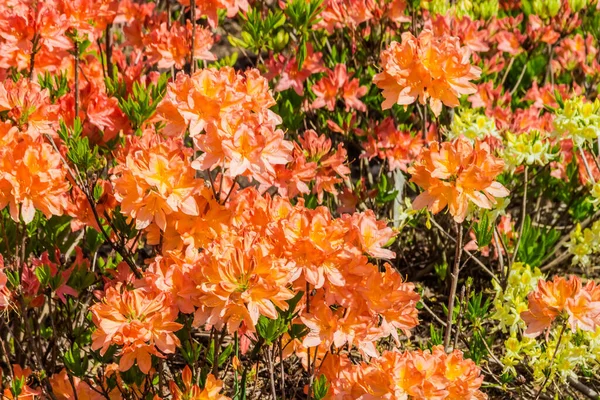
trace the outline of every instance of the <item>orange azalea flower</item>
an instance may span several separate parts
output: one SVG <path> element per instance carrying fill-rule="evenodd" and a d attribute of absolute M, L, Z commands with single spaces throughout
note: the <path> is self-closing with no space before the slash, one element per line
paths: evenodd
<path fill-rule="evenodd" d="M 144 37 L 144 47 L 149 59 L 148 63 L 157 63 L 157 67 L 163 69 L 174 66 L 181 70 L 189 60 L 191 35 L 192 27 L 190 22 L 185 27 L 181 25 L 175 21 L 169 30 L 167 23 L 163 22 Z M 194 59 L 213 61 L 217 58 L 209 51 L 214 42 L 211 32 L 208 28 L 196 27 L 195 34 L 195 40 Z"/>
<path fill-rule="evenodd" d="M 472 66 L 469 61 L 470 53 L 469 49 L 461 46 L 458 38 L 445 35 L 436 37 L 430 30 L 423 30 L 417 39 L 409 32 L 402 33 L 402 43 L 392 42 L 389 48 L 382 52 L 381 59 L 383 70 L 373 78 L 373 82 L 382 89 L 385 100 L 382 105 L 382 109 L 390 109 L 394 104 L 409 105 L 418 100 L 422 105 L 428 101 L 432 110 L 437 117 L 441 113 L 442 103 L 450 107 L 455 107 L 459 105 L 459 96 L 465 94 L 471 94 L 476 92 L 476 86 L 469 81 L 479 78 L 481 71 L 478 67 Z"/>
<path fill-rule="evenodd" d="M 333 70 L 329 70 L 327 75 L 313 85 L 311 89 L 317 97 L 313 102 L 311 108 L 318 109 L 326 106 L 329 111 L 334 111 L 336 102 L 340 98 L 344 99 L 346 112 L 353 108 L 359 111 L 366 111 L 366 105 L 358 99 L 364 96 L 368 90 L 366 86 L 361 86 L 357 78 L 351 79 L 352 75 L 347 73 L 346 64 L 337 64 Z"/>
<path fill-rule="evenodd" d="M 221 329 L 225 324 L 231 334 L 236 331 L 243 321 L 252 333 L 260 315 L 273 319 L 277 318 L 278 314 L 275 307 L 285 310 L 288 306 L 285 301 L 290 299 L 295 295 L 288 287 L 296 273 L 292 263 L 274 256 L 268 244 L 254 233 L 243 233 L 239 236 L 222 237 L 202 253 L 191 274 L 192 278 L 201 289 L 202 294 L 198 300 L 200 304 L 195 316 L 195 325 L 207 324 Z"/>
<path fill-rule="evenodd" d="M 35 37 L 36 55 L 34 59 L 33 72 L 36 77 L 38 72 L 48 71 L 55 71 L 65 67 L 64 59 L 68 55 L 67 50 L 72 49 L 72 43 L 64 34 L 68 26 L 66 17 L 58 8 L 59 0 L 49 0 L 33 4 L 30 0 L 13 0 L 0 3 L 0 68 L 15 68 L 19 71 L 30 71 Z"/>
<path fill-rule="evenodd" d="M 13 141 L 0 150 L 0 210 L 9 204 L 10 214 L 14 221 L 18 221 L 21 217 L 25 223 L 29 223 L 33 220 L 36 208 L 49 218 L 53 215 L 62 215 L 67 205 L 66 193 L 69 186 L 60 156 L 51 145 L 44 142 L 42 137 L 34 139 L 25 132 L 15 137 Z"/>
<path fill-rule="evenodd" d="M 489 41 L 490 35 L 487 29 L 484 28 L 485 21 L 473 21 L 468 16 L 464 16 L 459 19 L 446 15 L 439 14 L 431 21 L 433 30 L 436 36 L 441 36 L 445 34 L 458 37 L 464 45 L 474 52 L 485 52 L 489 50 Z"/>
<path fill-rule="evenodd" d="M 535 291 L 531 292 L 528 297 L 529 309 L 521 314 L 521 318 L 527 323 L 526 336 L 535 337 L 551 326 L 552 322 L 560 315 L 564 313 L 568 318 L 568 322 L 573 332 L 578 329 L 593 331 L 600 325 L 600 293 L 597 286 L 592 281 L 583 288 L 580 277 L 570 276 L 568 280 L 562 277 L 555 276 L 552 281 L 539 280 Z"/>
<path fill-rule="evenodd" d="M 230 398 L 219 394 L 223 387 L 223 381 L 216 379 L 214 375 L 210 374 L 207 376 L 203 389 L 194 383 L 192 373 L 188 365 L 186 365 L 182 372 L 182 378 L 183 388 L 180 389 L 174 381 L 169 382 L 169 388 L 173 397 L 173 400 L 227 400 Z"/>
<path fill-rule="evenodd" d="M 315 53 L 310 42 L 307 46 L 307 55 L 300 70 L 296 57 L 287 58 L 282 54 L 278 54 L 267 60 L 266 64 L 269 69 L 267 77 L 270 81 L 278 76 L 277 83 L 274 89 L 277 93 L 288 89 L 293 88 L 296 93 L 301 96 L 304 94 L 304 83 L 308 77 L 315 73 L 324 72 L 326 69 L 321 64 L 322 52 Z"/>
<path fill-rule="evenodd" d="M 92 319 L 97 328 L 92 335 L 92 350 L 99 350 L 103 356 L 112 344 L 122 347 L 119 353 L 121 357 L 119 367 L 122 372 L 128 370 L 136 360 L 141 371 L 146 374 L 151 370 L 151 355 L 164 358 L 162 353 L 173 354 L 180 343 L 174 332 L 182 328 L 181 324 L 175 322 L 178 313 L 176 307 L 169 303 L 168 298 L 163 293 L 157 294 L 147 292 L 142 289 L 128 290 L 113 287 L 109 287 L 102 302 L 91 306 Z"/>
<path fill-rule="evenodd" d="M 284 139 L 284 132 L 276 127 L 282 119 L 268 108 L 276 104 L 269 89 L 267 80 L 254 68 L 242 74 L 229 67 L 200 70 L 191 77 L 180 74 L 175 82 L 170 85 L 164 100 L 157 108 L 157 119 L 166 121 L 165 133 L 171 136 L 182 135 L 188 128 L 196 149 L 203 153 L 192 164 L 193 168 L 200 170 L 212 170 L 220 166 L 226 177 L 234 178 L 240 175 L 255 179 L 262 183 L 272 183 L 275 177 L 275 165 L 286 165 L 291 160 L 292 143 Z"/>
<path fill-rule="evenodd" d="M 375 127 L 373 134 L 369 135 L 366 143 L 363 144 L 365 152 L 359 157 L 371 159 L 375 157 L 385 160 L 389 163 L 388 168 L 391 170 L 399 169 L 406 172 L 408 166 L 418 155 L 423 145 L 423 139 L 418 135 L 414 135 L 409 132 L 404 132 L 397 129 L 392 118 L 388 117 Z M 363 134 L 362 130 L 357 129 L 357 134 Z"/>
<path fill-rule="evenodd" d="M 351 216 L 346 214 L 341 218 L 346 222 L 349 229 L 350 235 L 356 235 L 357 240 L 353 241 L 357 243 L 362 252 L 376 258 L 389 259 L 395 257 L 395 253 L 382 248 L 396 235 L 387 225 L 385 221 L 378 221 L 375 214 L 372 210 L 368 210 L 363 213 L 356 213 Z"/>
<path fill-rule="evenodd" d="M 226 15 L 230 18 L 234 17 L 241 10 L 245 12 L 248 11 L 249 5 L 248 0 L 196 0 L 196 8 L 197 6 L 196 15 L 199 16 L 206 16 L 206 17 L 211 28 L 216 28 L 218 24 L 218 10 L 226 10 Z M 190 6 L 190 0 L 178 0 L 183 6 L 188 7 Z"/>
<path fill-rule="evenodd" d="M 34 138 L 42 134 L 48 134 L 56 137 L 56 130 L 58 126 L 58 120 L 57 107 L 51 104 L 49 94 L 47 89 L 41 89 L 38 83 L 23 78 L 16 83 L 9 79 L 0 84 L 0 111 L 8 111 L 8 116 L 22 131 L 26 131 Z"/>
<path fill-rule="evenodd" d="M 63 368 L 60 373 L 52 375 L 49 379 L 49 381 L 52 388 L 52 391 L 57 400 L 70 400 L 76 398 L 79 400 L 100 400 L 106 398 L 97 391 L 100 389 L 93 388 L 86 382 L 74 376 L 70 377 L 68 375 L 66 369 Z"/>
<path fill-rule="evenodd" d="M 435 400 L 442 399 L 482 400 L 488 397 L 479 390 L 484 380 L 479 368 L 472 360 L 464 359 L 461 351 L 455 350 L 447 355 L 440 345 L 429 351 L 407 351 L 403 353 L 396 351 L 387 351 L 380 356 L 371 359 L 370 363 L 353 364 L 346 355 L 329 355 L 322 364 L 319 372 L 324 374 L 331 386 L 327 398 L 370 398 Z"/>
<path fill-rule="evenodd" d="M 325 3 L 325 8 L 320 15 L 320 21 L 314 26 L 318 28 L 325 28 L 330 35 L 335 30 L 345 28 L 356 29 L 358 25 L 373 18 L 373 10 L 376 6 L 375 1 L 369 0 L 356 2 L 351 0 L 327 0 Z"/>
<path fill-rule="evenodd" d="M 503 171 L 504 161 L 492 155 L 489 147 L 486 143 L 476 142 L 474 146 L 462 136 L 451 142 L 445 142 L 441 144 L 435 141 L 431 143 L 429 148 L 423 148 L 415 164 L 407 170 L 413 176 L 410 180 L 426 190 L 413 201 L 413 208 L 418 209 L 426 207 L 435 214 L 441 211 L 448 205 L 451 214 L 456 222 L 462 222 L 467 215 L 469 203 L 473 203 L 481 208 L 490 209 L 498 197 L 506 197 L 509 193 L 507 189 L 494 179 Z"/>
<path fill-rule="evenodd" d="M 27 380 L 32 373 L 32 371 L 29 367 L 24 369 L 19 365 L 16 364 L 11 367 L 14 373 L 14 379 L 23 379 L 24 384 L 21 390 L 20 394 L 16 395 L 8 388 L 4 389 L 3 399 L 14 400 L 35 400 L 42 395 L 42 389 L 33 389 L 27 384 Z"/>
<path fill-rule="evenodd" d="M 314 167 L 314 173 L 309 181 L 314 179 L 315 183 L 312 190 L 313 193 L 317 194 L 319 203 L 323 200 L 324 191 L 337 195 L 337 191 L 335 185 L 347 180 L 351 170 L 346 166 L 347 160 L 347 153 L 341 142 L 336 151 L 332 151 L 332 141 L 323 134 L 319 136 L 314 130 L 308 130 L 298 139 L 302 147 L 302 155 L 309 164 L 305 166 L 311 173 Z M 302 165 L 303 161 L 298 160 L 295 165 Z"/>
<path fill-rule="evenodd" d="M 89 40 L 93 42 L 102 35 L 107 25 L 112 23 L 116 17 L 119 5 L 119 0 L 59 0 L 59 9 L 67 18 L 69 26 L 77 30 L 79 34 L 89 35 Z"/>
<path fill-rule="evenodd" d="M 168 215 L 178 211 L 188 215 L 198 215 L 199 211 L 194 195 L 203 184 L 203 180 L 195 179 L 195 172 L 191 167 L 189 160 L 190 152 L 180 141 L 172 139 L 162 140 L 152 133 L 147 133 L 140 139 L 132 138 L 118 159 L 119 163 L 113 170 L 112 180 L 114 185 L 114 198 L 121 203 L 121 212 L 136 221 L 136 229 L 144 229 L 154 222 L 163 232 L 166 228 Z"/>

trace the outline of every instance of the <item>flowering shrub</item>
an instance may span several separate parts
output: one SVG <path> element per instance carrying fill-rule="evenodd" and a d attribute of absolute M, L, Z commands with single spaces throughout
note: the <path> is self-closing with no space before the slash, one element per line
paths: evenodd
<path fill-rule="evenodd" d="M 181 399 L 531 399 L 600 398 L 600 101 L 599 0 L 279 0 L 5 0 L 0 2 L 0 391 L 2 399 Z"/>

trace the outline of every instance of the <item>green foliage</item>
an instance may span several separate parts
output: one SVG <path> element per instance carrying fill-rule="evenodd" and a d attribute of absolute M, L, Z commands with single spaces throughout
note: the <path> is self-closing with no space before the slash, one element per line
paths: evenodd
<path fill-rule="evenodd" d="M 440 345 L 443 343 L 443 331 L 440 327 L 440 329 L 436 329 L 434 324 L 433 323 L 429 325 L 430 337 L 428 344 L 428 347 L 431 348 L 435 346 Z"/>
<path fill-rule="evenodd" d="M 241 38 L 230 36 L 228 38 L 231 44 L 236 47 L 241 47 L 252 51 L 258 55 L 264 51 L 280 49 L 282 39 L 280 34 L 278 38 L 278 29 L 282 27 L 287 19 L 281 10 L 269 10 L 265 15 L 257 8 L 253 8 L 245 15 L 241 16 L 243 24 L 241 34 Z"/>
<path fill-rule="evenodd" d="M 91 146 L 88 138 L 83 136 L 83 126 L 80 119 L 76 117 L 73 122 L 73 126 L 69 128 L 64 121 L 60 121 L 60 127 L 58 132 L 59 136 L 67 147 L 67 160 L 71 162 L 76 168 L 80 175 L 84 177 L 89 173 L 102 169 L 106 160 L 99 156 L 98 146 Z"/>
<path fill-rule="evenodd" d="M 127 95 L 125 84 L 116 78 L 112 79 L 106 79 L 107 89 L 110 94 L 116 97 L 119 103 L 119 107 L 128 118 L 136 132 L 140 132 L 145 122 L 151 118 L 154 114 L 158 105 L 166 93 L 168 78 L 166 74 L 161 74 L 157 82 L 146 86 L 138 81 L 134 81 L 131 92 Z"/>
<path fill-rule="evenodd" d="M 293 298 L 287 301 L 288 305 L 288 309 L 284 311 L 280 309 L 278 309 L 279 314 L 277 319 L 270 319 L 260 315 L 256 328 L 258 334 L 264 341 L 265 345 L 271 345 L 282 335 L 288 331 L 290 322 L 297 314 L 295 310 L 298 303 L 303 296 L 303 292 L 298 292 Z"/>
<path fill-rule="evenodd" d="M 490 224 L 489 212 L 483 211 L 481 216 L 479 220 L 475 223 L 474 223 L 472 228 L 475 235 L 477 244 L 480 249 L 487 246 L 491 243 L 493 236 L 494 229 L 493 220 Z"/>
<path fill-rule="evenodd" d="M 441 262 L 434 265 L 434 268 L 436 275 L 440 281 L 445 281 L 448 271 L 448 263 L 445 261 Z"/>
<path fill-rule="evenodd" d="M 58 99 L 65 95 L 69 90 L 69 83 L 67 75 L 61 71 L 56 74 L 52 74 L 48 71 L 44 71 L 44 75 L 40 74 L 38 76 L 38 81 L 42 89 L 47 89 L 49 92 L 50 98 L 53 104 Z"/>
<path fill-rule="evenodd" d="M 481 323 L 485 320 L 488 315 L 490 306 L 491 304 L 489 299 L 483 300 L 483 293 L 479 292 L 472 295 L 469 299 L 465 315 L 467 319 L 473 326 L 477 327 L 481 326 Z"/>
<path fill-rule="evenodd" d="M 83 354 L 83 358 L 81 355 L 81 350 L 76 342 L 70 349 L 66 351 L 63 358 L 66 368 L 74 375 L 78 377 L 84 377 L 87 371 L 89 362 L 87 355 Z"/>
<path fill-rule="evenodd" d="M 209 68 L 214 68 L 219 69 L 226 66 L 230 67 L 234 67 L 238 59 L 239 55 L 237 52 L 233 52 L 233 53 L 220 59 L 209 64 L 208 65 Z"/>
<path fill-rule="evenodd" d="M 26 379 L 23 375 L 22 377 L 16 378 L 16 377 L 12 380 L 11 387 L 11 391 L 13 395 L 14 398 L 18 398 L 18 397 L 22 392 L 23 389 L 25 385 Z"/>
<path fill-rule="evenodd" d="M 378 205 L 383 205 L 394 201 L 398 195 L 398 190 L 395 189 L 394 185 L 394 181 L 387 178 L 386 174 L 381 174 L 381 178 L 377 184 L 377 196 L 375 200 Z"/>
<path fill-rule="evenodd" d="M 541 227 L 537 227 L 533 226 L 529 215 L 526 214 L 523 227 L 523 233 L 518 250 L 517 256 L 517 260 L 534 267 L 540 266 L 541 262 L 551 250 L 560 237 L 560 233 L 553 229 L 548 229 Z"/>
<path fill-rule="evenodd" d="M 493 343 L 493 337 L 485 334 L 479 330 L 474 330 L 473 334 L 468 339 L 468 345 L 469 349 L 465 352 L 465 356 L 473 360 L 477 364 L 481 363 L 481 362 L 489 353 L 487 349 L 491 347 Z"/>
<path fill-rule="evenodd" d="M 289 19 L 291 25 L 294 29 L 296 34 L 296 42 L 298 46 L 297 57 L 299 71 L 301 69 L 308 53 L 308 44 L 310 40 L 310 35 L 312 31 L 312 26 L 319 21 L 318 17 L 322 9 L 321 8 L 323 0 L 312 0 L 308 1 L 304 0 L 292 0 L 287 6 L 285 12 Z"/>
<path fill-rule="evenodd" d="M 314 380 L 312 388 L 313 396 L 314 400 L 320 400 L 324 399 L 328 392 L 330 386 L 325 375 L 322 374 Z"/>
<path fill-rule="evenodd" d="M 229 345 L 220 351 L 217 358 L 217 363 L 220 368 L 227 360 L 231 354 L 233 350 L 233 344 L 229 344 Z M 215 345 L 216 339 L 211 342 L 211 343 L 208 349 L 207 356 L 206 360 L 209 366 L 213 366 L 215 350 Z"/>

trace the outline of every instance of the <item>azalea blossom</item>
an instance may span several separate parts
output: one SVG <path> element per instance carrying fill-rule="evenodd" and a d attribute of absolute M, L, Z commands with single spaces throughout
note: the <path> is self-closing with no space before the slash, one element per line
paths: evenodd
<path fill-rule="evenodd" d="M 67 200 L 66 193 L 69 187 L 61 157 L 50 144 L 46 143 L 41 136 L 34 138 L 25 132 L 14 136 L 12 141 L 0 149 L 0 209 L 9 206 L 10 215 L 15 222 L 21 219 L 27 224 L 31 222 L 35 215 L 36 209 L 42 212 L 48 218 L 53 215 L 62 215 L 67 207 Z"/>
<path fill-rule="evenodd" d="M 192 373 L 188 365 L 186 365 L 181 374 L 183 388 L 178 387 L 174 381 L 169 382 L 169 388 L 174 400 L 227 400 L 230 398 L 219 394 L 223 387 L 223 382 L 217 379 L 213 374 L 209 374 L 206 378 L 203 389 L 194 383 Z"/>
<path fill-rule="evenodd" d="M 357 78 L 351 79 L 352 74 L 347 74 L 346 64 L 339 64 L 332 70 L 328 71 L 327 75 L 321 79 L 312 86 L 312 90 L 317 97 L 310 106 L 314 109 L 318 109 L 325 106 L 330 111 L 334 110 L 336 102 L 340 98 L 344 100 L 346 111 L 353 108 L 359 111 L 366 111 L 366 105 L 358 99 L 362 97 L 366 94 L 368 90 L 366 86 L 361 86 Z"/>
<path fill-rule="evenodd" d="M 141 289 L 129 290 L 117 287 L 109 287 L 106 291 L 103 301 L 94 305 L 89 309 L 92 313 L 92 319 L 97 328 L 92 335 L 92 350 L 100 350 L 100 354 L 104 355 L 110 346 L 114 344 L 121 347 L 119 351 L 120 358 L 119 369 L 126 372 L 136 362 L 141 371 L 146 374 L 151 370 L 151 355 L 164 359 L 163 354 L 173 354 L 180 343 L 174 332 L 182 328 L 181 324 L 175 322 L 177 315 L 177 310 L 163 293 L 158 294 L 145 291 Z"/>
<path fill-rule="evenodd" d="M 479 78 L 481 71 L 478 67 L 472 66 L 469 61 L 470 53 L 469 49 L 461 46 L 458 38 L 446 35 L 436 36 L 429 30 L 423 30 L 416 38 L 409 32 L 403 32 L 402 37 L 402 43 L 392 42 L 388 48 L 381 53 L 381 61 L 383 71 L 373 78 L 373 82 L 383 90 L 383 96 L 385 100 L 382 105 L 382 109 L 389 109 L 395 104 L 406 106 L 418 100 L 422 105 L 428 102 L 435 115 L 439 115 L 443 104 L 449 107 L 455 107 L 459 105 L 459 95 L 476 93 L 476 87 L 471 81 Z"/>
<path fill-rule="evenodd" d="M 525 335 L 535 337 L 551 326 L 554 320 L 561 315 L 565 315 L 573 332 L 579 329 L 587 331 L 594 331 L 600 324 L 600 289 L 594 282 L 589 282 L 586 286 L 582 286 L 581 279 L 575 276 L 571 276 L 567 279 L 556 275 L 552 281 L 539 280 L 536 290 L 530 293 L 528 297 L 528 310 L 521 313 L 521 317 L 527 324 Z"/>
<path fill-rule="evenodd" d="M 151 133 L 147 133 L 142 139 L 131 139 L 129 144 L 120 156 L 120 164 L 113 169 L 114 196 L 121 206 L 122 213 L 135 220 L 137 229 L 144 229 L 154 222 L 163 232 L 167 225 L 167 216 L 178 211 L 188 215 L 198 215 L 199 211 L 194 195 L 204 181 L 195 179 L 195 172 L 191 167 L 189 159 L 190 153 L 179 141 L 172 139 L 162 140 Z"/>
<path fill-rule="evenodd" d="M 413 208 L 418 209 L 426 207 L 435 214 L 441 211 L 447 206 L 455 221 L 460 223 L 466 218 L 470 202 L 481 208 L 490 209 L 496 202 L 496 198 L 506 197 L 509 193 L 507 189 L 494 179 L 503 171 L 504 161 L 492 155 L 489 146 L 485 143 L 477 141 L 474 146 L 462 136 L 452 142 L 445 142 L 441 144 L 435 141 L 431 143 L 429 148 L 423 148 L 416 162 L 408 171 L 412 176 L 410 179 L 425 190 L 413 201 Z"/>

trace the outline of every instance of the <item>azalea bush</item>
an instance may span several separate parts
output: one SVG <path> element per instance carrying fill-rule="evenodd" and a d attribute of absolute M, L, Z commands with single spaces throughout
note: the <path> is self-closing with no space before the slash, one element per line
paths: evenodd
<path fill-rule="evenodd" d="M 6 0 L 0 2 L 0 391 L 2 399 L 180 399 L 567 399 L 600 398 L 600 81 L 600 2 L 589 0 Z"/>

